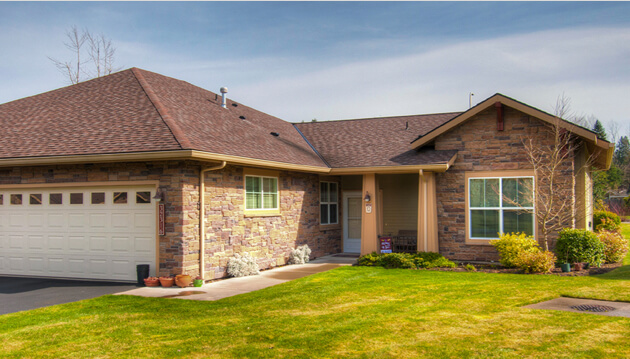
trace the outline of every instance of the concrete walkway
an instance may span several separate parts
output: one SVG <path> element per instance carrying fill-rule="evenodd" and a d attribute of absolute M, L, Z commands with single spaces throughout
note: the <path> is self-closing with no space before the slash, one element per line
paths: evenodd
<path fill-rule="evenodd" d="M 160 297 L 197 300 L 205 300 L 210 301 L 250 292 L 265 288 L 310 275 L 326 271 L 343 266 L 349 266 L 356 262 L 357 257 L 351 257 L 347 255 L 339 254 L 321 257 L 302 265 L 289 265 L 260 272 L 260 275 L 226 279 L 205 284 L 201 287 L 189 287 L 185 288 L 173 287 L 169 288 L 155 287 L 143 287 L 119 293 L 116 295 L 131 295 L 149 297 Z"/>

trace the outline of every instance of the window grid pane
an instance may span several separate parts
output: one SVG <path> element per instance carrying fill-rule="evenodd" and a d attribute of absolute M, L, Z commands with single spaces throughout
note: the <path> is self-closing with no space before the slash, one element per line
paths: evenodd
<path fill-rule="evenodd" d="M 470 238 L 489 239 L 498 238 L 498 233 L 524 232 L 528 235 L 534 235 L 534 217 L 533 177 L 520 178 L 469 178 L 469 202 Z"/>

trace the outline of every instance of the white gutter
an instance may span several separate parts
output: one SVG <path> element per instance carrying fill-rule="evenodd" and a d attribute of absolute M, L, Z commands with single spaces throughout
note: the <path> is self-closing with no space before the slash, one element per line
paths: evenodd
<path fill-rule="evenodd" d="M 199 270 L 201 279 L 204 280 L 205 278 L 205 173 L 211 171 L 223 169 L 227 163 L 226 161 L 222 161 L 221 165 L 205 168 L 201 168 L 200 173 L 200 189 L 199 194 L 200 198 L 199 202 L 200 204 L 199 217 L 199 236 L 200 234 L 199 243 Z"/>

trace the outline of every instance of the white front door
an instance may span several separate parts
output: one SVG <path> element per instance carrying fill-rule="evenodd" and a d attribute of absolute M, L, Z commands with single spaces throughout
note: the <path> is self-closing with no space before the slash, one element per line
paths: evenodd
<path fill-rule="evenodd" d="M 361 253 L 361 220 L 363 204 L 361 196 L 361 192 L 358 191 L 354 192 L 343 192 L 343 221 L 344 225 L 343 230 L 343 251 L 349 253 Z"/>
<path fill-rule="evenodd" d="M 24 275 L 129 281 L 136 280 L 136 264 L 150 264 L 151 275 L 155 273 L 156 263 L 156 203 L 152 198 L 155 193 L 155 186 L 79 187 L 0 189 L 0 275 Z"/>

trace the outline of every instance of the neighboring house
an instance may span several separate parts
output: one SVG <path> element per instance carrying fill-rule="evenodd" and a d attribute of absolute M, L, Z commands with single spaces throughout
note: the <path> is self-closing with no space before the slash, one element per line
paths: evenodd
<path fill-rule="evenodd" d="M 292 124 L 230 100 L 222 101 L 222 96 L 173 78 L 134 68 L 90 81 L 0 105 L 0 274 L 123 280 L 134 280 L 136 264 L 150 263 L 152 274 L 169 275 L 185 272 L 211 279 L 225 276 L 227 261 L 236 253 L 251 252 L 263 269 L 285 264 L 291 249 L 307 243 L 316 257 L 339 252 L 366 253 L 378 250 L 378 235 L 393 235 L 395 250 L 437 251 L 454 260 L 497 260 L 497 254 L 487 242 L 501 231 L 537 231 L 531 212 L 537 209 L 525 203 L 525 211 L 516 211 L 500 203 L 489 188 L 498 185 L 503 193 L 513 193 L 534 175 L 523 153 L 522 136 L 532 136 L 543 142 L 548 140 L 544 124 L 555 121 L 553 116 L 497 93 L 467 112 Z M 585 215 L 576 219 L 576 226 L 589 228 L 590 171 L 579 170 L 587 152 L 595 154 L 597 167 L 608 168 L 614 147 L 587 130 L 562 121 L 585 145 L 562 170 L 577 197 L 574 203 Z"/>

